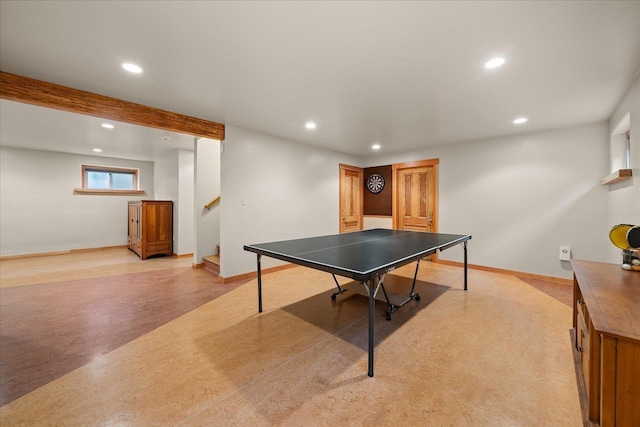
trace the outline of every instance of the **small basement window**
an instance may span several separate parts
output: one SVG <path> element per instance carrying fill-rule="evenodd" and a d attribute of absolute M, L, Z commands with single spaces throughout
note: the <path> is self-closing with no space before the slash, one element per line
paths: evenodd
<path fill-rule="evenodd" d="M 610 144 L 610 151 L 611 167 L 612 173 L 601 182 L 602 185 L 611 185 L 623 181 L 632 179 L 632 169 L 630 163 L 630 148 L 631 142 L 630 127 L 630 111 L 622 119 L 614 129 L 611 135 Z"/>
<path fill-rule="evenodd" d="M 139 169 L 117 167 L 90 165 L 82 165 L 82 188 L 76 188 L 74 193 L 87 194 L 123 194 L 127 195 L 134 194 L 145 194 L 144 190 L 139 190 Z"/>

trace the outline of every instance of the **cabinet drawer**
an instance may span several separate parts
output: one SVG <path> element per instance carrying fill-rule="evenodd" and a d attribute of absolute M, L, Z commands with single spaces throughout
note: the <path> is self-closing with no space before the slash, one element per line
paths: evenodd
<path fill-rule="evenodd" d="M 146 251 L 151 252 L 166 251 L 170 251 L 171 249 L 171 242 L 153 242 L 151 243 L 146 243 L 145 247 Z"/>
<path fill-rule="evenodd" d="M 580 294 L 577 300 L 577 310 L 578 318 L 582 318 L 584 322 L 585 326 L 589 324 L 589 315 L 584 302 L 581 295 Z"/>
<path fill-rule="evenodd" d="M 580 351 L 584 351 L 585 347 L 589 347 L 589 315 L 584 304 L 581 299 L 578 299 L 576 304 L 577 308 L 576 329 L 576 346 Z"/>
<path fill-rule="evenodd" d="M 579 353 L 580 351 L 581 366 L 587 394 L 589 393 L 590 377 L 589 373 L 590 365 L 589 366 L 590 358 L 589 331 L 583 317 L 579 313 L 577 317 L 576 344 Z"/>
<path fill-rule="evenodd" d="M 590 338 L 588 325 L 584 318 L 580 316 L 578 318 L 579 331 L 578 338 L 582 352 L 589 352 L 590 348 Z"/>

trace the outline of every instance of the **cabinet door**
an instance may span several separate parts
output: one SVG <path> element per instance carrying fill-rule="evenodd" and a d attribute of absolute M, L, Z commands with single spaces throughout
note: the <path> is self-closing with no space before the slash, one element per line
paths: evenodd
<path fill-rule="evenodd" d="M 128 236 L 131 237 L 135 236 L 135 229 L 136 231 L 134 212 L 136 208 L 135 204 L 129 203 L 128 206 Z"/>
<path fill-rule="evenodd" d="M 141 234 L 140 213 L 141 206 L 137 203 L 129 203 L 128 208 L 128 234 L 130 238 L 136 239 L 140 239 Z"/>
<path fill-rule="evenodd" d="M 128 205 L 128 247 L 140 256 L 142 257 L 141 244 L 140 235 L 141 237 L 141 222 L 140 224 L 141 217 L 140 213 L 141 209 L 140 203 L 130 202 Z"/>
<path fill-rule="evenodd" d="M 163 203 L 149 203 L 145 205 L 143 222 L 144 226 L 144 240 L 147 242 L 164 242 L 172 240 L 172 208 L 171 204 Z"/>
<path fill-rule="evenodd" d="M 172 241 L 172 203 L 161 203 L 157 205 L 156 218 L 156 237 L 158 242 L 162 242 L 171 243 Z"/>
<path fill-rule="evenodd" d="M 135 236 L 138 240 L 142 239 L 142 205 L 140 204 L 136 204 L 135 217 L 136 228 L 136 232 Z"/>
<path fill-rule="evenodd" d="M 139 203 L 136 203 L 132 206 L 134 207 L 133 212 L 133 237 L 139 240 L 142 238 L 142 216 L 140 212 L 142 208 Z"/>
<path fill-rule="evenodd" d="M 173 221 L 172 216 L 173 210 L 173 206 L 171 202 L 144 202 L 143 207 L 141 222 L 143 226 L 142 232 L 143 248 L 143 258 L 156 254 L 162 254 L 171 255 L 173 238 Z"/>

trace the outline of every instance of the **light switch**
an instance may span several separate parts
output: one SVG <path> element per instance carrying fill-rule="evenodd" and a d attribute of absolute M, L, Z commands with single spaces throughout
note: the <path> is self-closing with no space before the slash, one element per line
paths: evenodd
<path fill-rule="evenodd" d="M 241 197 L 241 206 L 246 206 L 246 199 L 245 197 Z"/>
<path fill-rule="evenodd" d="M 560 248 L 559 255 L 559 259 L 563 261 L 570 261 L 571 259 L 571 251 L 570 247 L 562 246 Z"/>

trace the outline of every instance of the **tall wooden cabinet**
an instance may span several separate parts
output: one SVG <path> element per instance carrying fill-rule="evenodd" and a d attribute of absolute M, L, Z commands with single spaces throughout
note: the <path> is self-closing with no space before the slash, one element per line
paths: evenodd
<path fill-rule="evenodd" d="M 584 411 L 589 423 L 602 426 L 631 427 L 640 426 L 640 272 L 625 271 L 617 264 L 573 260 L 572 265 L 574 272 L 574 302 L 573 306 L 574 350 Z"/>
<path fill-rule="evenodd" d="M 172 255 L 173 231 L 173 201 L 143 201 L 128 202 L 128 248 L 138 254 L 143 260 L 153 255 Z"/>

